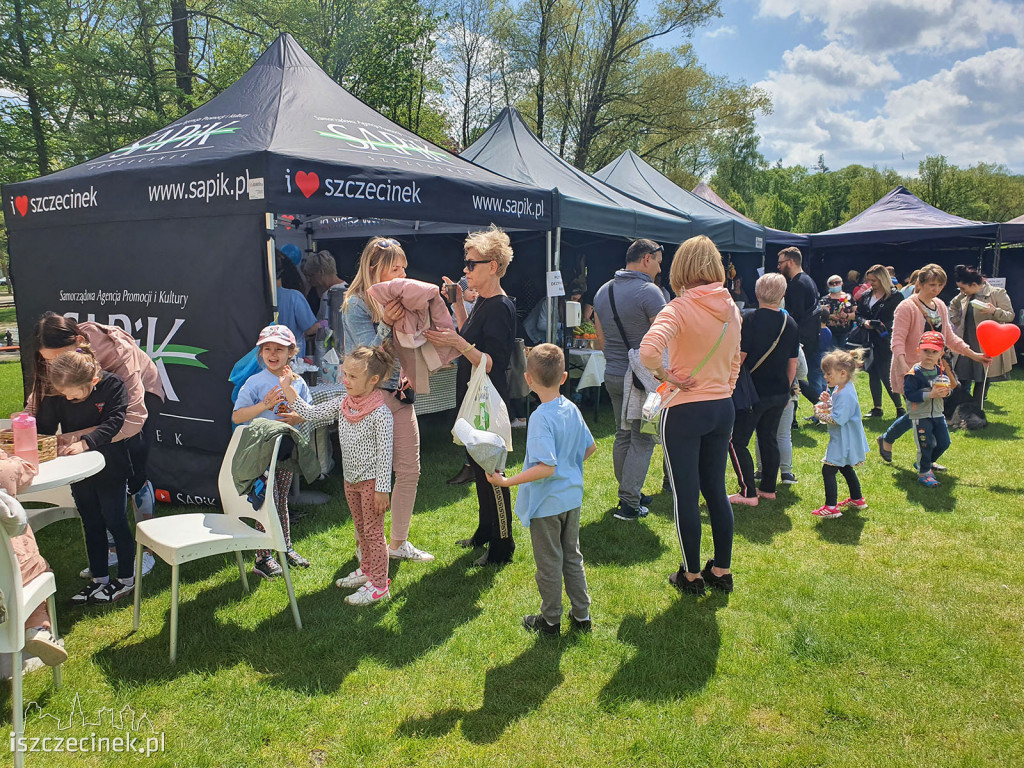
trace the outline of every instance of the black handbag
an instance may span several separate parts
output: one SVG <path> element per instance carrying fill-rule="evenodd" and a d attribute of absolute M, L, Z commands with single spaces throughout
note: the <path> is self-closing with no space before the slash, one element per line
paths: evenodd
<path fill-rule="evenodd" d="M 760 401 L 753 382 L 750 371 L 745 365 L 741 365 L 739 373 L 732 396 L 734 404 L 736 410 L 750 410 Z"/>
<path fill-rule="evenodd" d="M 847 348 L 871 348 L 870 330 L 862 324 L 858 324 L 848 335 L 846 341 Z"/>
<path fill-rule="evenodd" d="M 782 326 L 777 337 L 771 346 L 752 368 L 748 369 L 745 364 L 741 364 L 740 371 L 732 394 L 735 410 L 751 410 L 759 401 L 759 397 L 752 379 L 752 372 L 758 369 L 776 348 L 786 328 L 786 317 L 782 316 Z"/>

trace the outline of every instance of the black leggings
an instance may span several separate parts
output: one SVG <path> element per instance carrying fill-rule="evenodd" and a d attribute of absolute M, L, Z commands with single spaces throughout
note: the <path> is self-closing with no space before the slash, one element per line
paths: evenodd
<path fill-rule="evenodd" d="M 733 513 L 726 488 L 725 476 L 735 412 L 731 397 L 718 400 L 691 402 L 670 406 L 662 417 L 662 439 L 673 492 L 675 522 L 683 557 L 681 570 L 697 574 L 701 569 L 700 553 L 701 527 L 699 496 L 703 495 L 707 505 L 714 545 L 714 566 L 730 569 L 734 522 Z"/>
<path fill-rule="evenodd" d="M 838 501 L 837 473 L 842 473 L 848 485 L 851 499 L 858 500 L 862 498 L 862 490 L 855 469 L 849 465 L 839 467 L 828 464 L 823 464 L 822 471 L 825 489 L 825 500 L 826 506 L 835 507 Z"/>
<path fill-rule="evenodd" d="M 470 459 L 475 479 L 479 510 L 478 528 L 471 538 L 473 546 L 488 546 L 487 561 L 491 563 L 511 562 L 515 547 L 513 536 L 513 507 L 511 502 L 509 489 L 490 484 L 487 480 L 485 471 L 474 461 Z"/>
<path fill-rule="evenodd" d="M 882 396 L 883 386 L 897 410 L 903 407 L 902 399 L 900 395 L 892 391 L 890 380 L 891 352 L 875 350 L 871 351 L 873 359 L 871 365 L 867 371 L 869 379 L 869 386 L 873 409 L 882 409 Z"/>

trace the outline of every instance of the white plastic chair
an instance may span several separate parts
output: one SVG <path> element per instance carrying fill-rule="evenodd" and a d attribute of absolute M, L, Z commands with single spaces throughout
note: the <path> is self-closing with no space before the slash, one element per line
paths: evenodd
<path fill-rule="evenodd" d="M 244 429 L 236 428 L 233 434 L 219 472 L 218 485 L 223 513 L 199 513 L 168 516 L 141 521 L 136 528 L 137 544 L 134 601 L 134 629 L 139 630 L 142 587 L 142 549 L 145 545 L 157 556 L 172 566 L 170 628 L 170 662 L 175 663 L 177 647 L 179 584 L 179 565 L 198 559 L 231 552 L 235 552 L 243 591 L 248 594 L 249 589 L 242 552 L 246 550 L 269 549 L 278 553 L 296 627 L 300 631 L 302 626 L 287 560 L 285 542 L 274 499 L 274 479 L 281 438 L 277 439 L 269 469 L 265 500 L 259 510 L 255 510 L 245 497 L 236 492 L 232 478 L 232 462 Z M 263 533 L 242 519 L 258 520 L 264 528 Z"/>
<path fill-rule="evenodd" d="M 25 509 L 29 524 L 36 533 L 51 524 L 62 520 L 80 517 L 78 513 L 69 485 L 42 491 L 30 491 L 23 493 L 18 496 L 23 505 L 31 502 L 47 505 L 43 507 Z"/>
<path fill-rule="evenodd" d="M 21 570 L 8 536 L 0 534 L 0 588 L 3 592 L 7 609 L 7 620 L 0 625 L 0 652 L 12 654 L 12 722 L 15 740 L 20 739 L 24 732 L 24 724 L 22 674 L 23 652 L 25 644 L 25 620 L 46 599 L 49 609 L 53 637 L 58 638 L 54 597 L 56 589 L 54 574 L 50 572 L 39 575 L 26 585 L 22 585 Z M 53 667 L 54 687 L 59 689 L 62 681 L 61 665 Z M 15 768 L 21 768 L 24 764 L 24 752 L 15 749 L 14 758 Z M 20 506 L 19 502 L 4 493 L 4 504 Z"/>

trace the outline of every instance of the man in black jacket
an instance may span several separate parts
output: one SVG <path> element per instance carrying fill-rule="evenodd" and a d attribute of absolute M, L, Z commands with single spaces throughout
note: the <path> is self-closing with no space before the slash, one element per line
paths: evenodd
<path fill-rule="evenodd" d="M 808 384 L 801 383 L 801 391 L 810 402 L 816 403 L 825 386 L 820 366 L 821 355 L 820 344 L 821 310 L 819 302 L 818 290 L 812 278 L 802 270 L 802 253 L 797 247 L 790 247 L 779 251 L 777 269 L 789 280 L 785 298 L 785 309 L 798 325 L 800 343 L 803 347 L 808 366 Z"/>

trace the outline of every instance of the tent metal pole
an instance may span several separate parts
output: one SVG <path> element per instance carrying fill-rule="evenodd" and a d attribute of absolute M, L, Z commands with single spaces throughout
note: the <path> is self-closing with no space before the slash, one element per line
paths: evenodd
<path fill-rule="evenodd" d="M 995 251 L 993 267 L 993 277 L 999 277 L 999 272 L 1001 249 L 1001 241 L 997 241 L 995 244 Z"/>
<path fill-rule="evenodd" d="M 550 302 L 547 296 L 547 274 L 552 271 L 553 258 L 552 251 L 552 233 L 550 230 L 546 232 L 546 260 L 545 289 L 544 300 L 547 304 L 546 310 L 547 322 L 547 331 L 546 335 L 548 343 L 552 340 L 551 325 L 551 311 Z"/>
<path fill-rule="evenodd" d="M 548 326 L 547 339 L 549 343 L 555 343 L 557 330 L 556 324 L 560 322 L 560 318 L 558 310 L 559 303 L 556 296 L 555 301 L 548 301 Z M 561 226 L 557 226 L 555 232 L 555 241 L 552 265 L 550 271 L 560 271 Z"/>
<path fill-rule="evenodd" d="M 276 249 L 276 243 L 274 235 L 274 231 L 276 224 L 276 217 L 271 213 L 266 214 L 267 246 L 267 260 L 268 280 L 270 288 L 270 293 L 272 316 L 276 322 L 277 317 L 278 303 L 276 279 L 276 265 L 275 261 Z"/>

